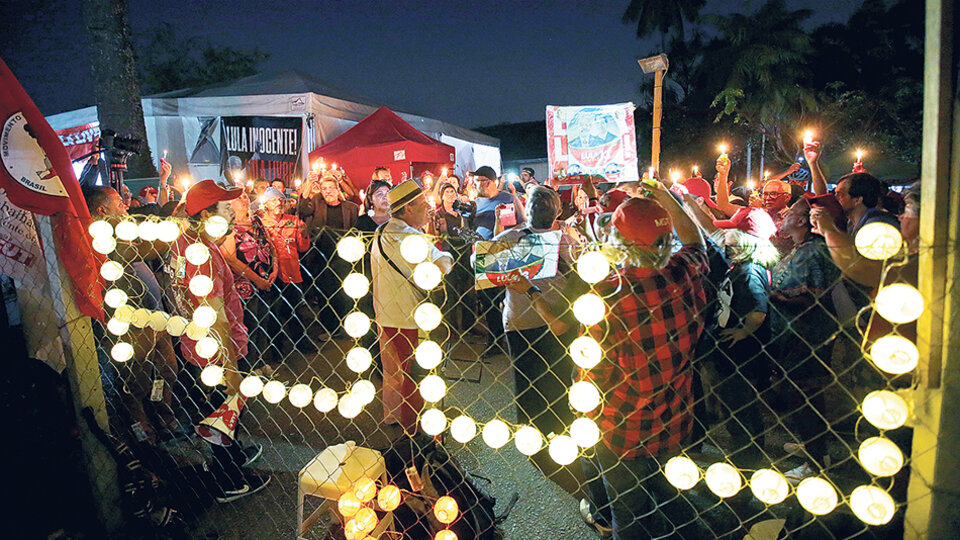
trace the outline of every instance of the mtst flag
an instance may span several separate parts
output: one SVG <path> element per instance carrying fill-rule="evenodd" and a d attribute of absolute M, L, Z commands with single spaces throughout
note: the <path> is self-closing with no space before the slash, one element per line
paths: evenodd
<path fill-rule="evenodd" d="M 13 205 L 38 214 L 52 216 L 52 224 L 59 255 L 73 283 L 74 297 L 80 311 L 89 316 L 102 319 L 102 287 L 99 276 L 100 256 L 93 251 L 87 230 L 91 219 L 69 157 L 58 136 L 49 125 L 6 64 L 0 58 L 0 187 Z"/>

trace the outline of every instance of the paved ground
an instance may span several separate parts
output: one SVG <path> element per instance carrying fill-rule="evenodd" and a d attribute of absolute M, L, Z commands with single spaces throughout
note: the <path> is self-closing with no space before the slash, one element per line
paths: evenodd
<path fill-rule="evenodd" d="M 368 447 L 382 447 L 399 434 L 394 429 L 380 426 L 382 408 L 379 396 L 355 420 L 347 421 L 335 412 L 324 415 L 310 406 L 300 411 L 285 401 L 273 406 L 260 399 L 251 400 L 242 421 L 248 438 L 264 444 L 264 454 L 254 468 L 273 477 L 272 484 L 261 493 L 233 503 L 213 506 L 190 527 L 194 538 L 250 539 L 293 538 L 296 527 L 297 472 L 313 457 L 329 445 L 351 440 Z M 520 494 L 518 502 L 501 528 L 504 538 L 521 540 L 542 538 L 589 539 L 597 537 L 580 520 L 576 497 L 545 477 L 529 458 L 519 453 L 512 443 L 499 450 L 491 450 L 478 438 L 464 446 L 448 436 L 445 445 L 467 471 L 490 479 L 489 492 L 497 498 L 496 512 L 501 513 L 514 493 Z M 482 423 L 497 414 L 509 421 L 516 419 L 512 401 L 512 373 L 504 355 L 484 360 L 481 377 L 476 379 L 482 365 L 475 360 L 479 353 L 461 347 L 454 355 L 474 361 L 448 363 L 443 372 L 450 378 L 462 375 L 472 380 L 449 381 L 448 398 L 441 404 L 445 409 L 462 408 Z M 333 344 L 329 344 L 324 350 L 308 359 L 298 357 L 277 375 L 282 381 L 293 382 L 293 373 L 311 373 L 334 388 L 343 389 L 345 382 L 357 379 L 343 364 L 330 366 L 322 357 L 343 358 Z M 324 527 L 319 525 L 306 538 L 324 538 Z M 198 460 L 199 454 L 195 451 L 181 453 L 184 460 Z M 320 383 L 314 379 L 312 386 L 316 389 Z M 373 379 L 379 388 L 380 379 Z"/>

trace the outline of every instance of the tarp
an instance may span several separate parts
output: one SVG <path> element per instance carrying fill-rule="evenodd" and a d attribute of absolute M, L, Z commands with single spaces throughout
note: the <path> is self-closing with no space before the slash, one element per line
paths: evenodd
<path fill-rule="evenodd" d="M 313 77 L 292 70 L 269 74 L 260 74 L 223 83 L 146 96 L 142 99 L 148 142 L 155 159 L 166 149 L 175 174 L 189 173 L 193 178 L 221 178 L 219 151 L 211 152 L 220 142 L 220 116 L 292 116 L 304 119 L 303 167 L 307 165 L 307 153 L 330 141 L 376 111 L 382 104 L 325 83 Z M 498 139 L 446 122 L 414 114 L 392 107 L 398 116 L 422 133 L 457 149 L 455 172 L 460 175 L 481 165 L 489 165 L 499 170 L 500 160 Z M 96 107 L 87 108 L 49 116 L 48 120 L 55 130 L 66 129 L 97 122 Z"/>
<path fill-rule="evenodd" d="M 381 107 L 372 114 L 342 134 L 309 154 L 311 164 L 321 159 L 328 164 L 336 163 L 345 169 L 348 175 L 359 188 L 366 188 L 374 170 L 378 166 L 389 167 L 395 184 L 424 170 L 429 170 L 438 176 L 442 167 L 453 168 L 456 152 L 455 148 L 428 136 L 415 128 L 386 107 Z"/>

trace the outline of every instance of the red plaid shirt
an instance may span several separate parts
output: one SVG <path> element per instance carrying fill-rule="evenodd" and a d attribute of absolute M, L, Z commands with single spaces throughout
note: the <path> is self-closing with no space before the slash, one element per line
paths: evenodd
<path fill-rule="evenodd" d="M 686 246 L 673 255 L 664 269 L 657 271 L 635 267 L 621 270 L 596 286 L 598 293 L 606 299 L 609 310 L 606 320 L 594 329 L 605 352 L 605 359 L 589 372 L 582 372 L 584 379 L 593 381 L 604 396 L 604 402 L 597 416 L 606 446 L 624 458 L 673 454 L 679 450 L 681 443 L 690 433 L 693 425 L 692 363 L 695 345 L 704 325 L 702 313 L 706 303 L 702 281 L 709 270 L 705 248 L 697 246 Z"/>

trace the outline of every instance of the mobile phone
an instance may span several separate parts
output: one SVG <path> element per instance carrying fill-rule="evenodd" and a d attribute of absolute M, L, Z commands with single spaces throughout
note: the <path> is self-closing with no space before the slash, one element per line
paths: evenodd
<path fill-rule="evenodd" d="M 512 204 L 504 204 L 500 212 L 500 223 L 505 227 L 512 227 L 517 224 L 517 220 L 516 216 L 515 205 L 511 203 Z"/>

